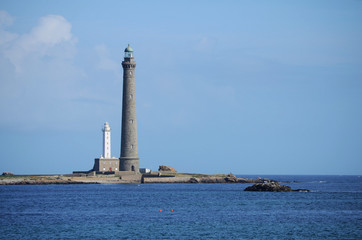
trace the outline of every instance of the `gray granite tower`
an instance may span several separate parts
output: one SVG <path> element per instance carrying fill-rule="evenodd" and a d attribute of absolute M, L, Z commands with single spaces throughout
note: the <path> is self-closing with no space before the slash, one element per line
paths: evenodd
<path fill-rule="evenodd" d="M 135 81 L 135 71 L 136 63 L 133 56 L 133 50 L 129 44 L 125 51 L 125 55 L 123 63 L 122 61 L 123 73 L 123 89 L 122 112 L 122 123 L 121 146 L 121 152 L 119 170 L 122 171 L 132 171 L 139 172 L 139 162 L 137 142 L 137 131 L 136 108 Z"/>

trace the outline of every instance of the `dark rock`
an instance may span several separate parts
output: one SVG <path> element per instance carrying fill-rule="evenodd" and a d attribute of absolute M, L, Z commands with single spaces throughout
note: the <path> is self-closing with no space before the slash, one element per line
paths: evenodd
<path fill-rule="evenodd" d="M 273 192 L 289 192 L 293 190 L 288 186 L 284 185 L 281 185 L 277 182 L 266 182 L 264 183 L 257 183 L 244 189 L 244 191 L 254 191 Z"/>
<path fill-rule="evenodd" d="M 175 170 L 175 169 L 169 166 L 164 165 L 160 165 L 158 171 L 175 172 L 174 173 L 178 172 Z"/>
<path fill-rule="evenodd" d="M 192 183 L 199 183 L 199 180 L 196 178 L 189 178 L 191 179 L 187 182 Z"/>
<path fill-rule="evenodd" d="M 11 172 L 3 172 L 2 175 L 5 176 L 12 176 L 15 175 Z"/>
<path fill-rule="evenodd" d="M 310 190 L 306 189 L 296 189 L 291 191 L 298 192 L 310 192 Z"/>

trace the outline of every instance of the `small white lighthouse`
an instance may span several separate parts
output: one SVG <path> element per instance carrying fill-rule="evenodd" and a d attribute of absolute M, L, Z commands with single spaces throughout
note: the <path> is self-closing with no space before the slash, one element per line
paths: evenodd
<path fill-rule="evenodd" d="M 108 123 L 109 122 L 106 122 L 102 130 L 103 134 L 103 155 L 100 156 L 100 158 L 96 158 L 95 161 L 92 171 L 94 171 L 97 173 L 113 172 L 118 172 L 119 170 L 119 159 L 117 158 L 111 157 L 111 129 Z"/>
<path fill-rule="evenodd" d="M 102 129 L 103 133 L 103 157 L 106 158 L 111 158 L 111 130 L 109 125 L 107 121 L 104 125 L 104 128 Z"/>

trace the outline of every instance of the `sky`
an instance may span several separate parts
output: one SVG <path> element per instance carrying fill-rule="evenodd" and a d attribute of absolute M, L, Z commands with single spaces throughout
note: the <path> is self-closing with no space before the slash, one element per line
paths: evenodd
<path fill-rule="evenodd" d="M 42 1 L 0 0 L 0 172 L 8 171 L 18 174 L 66 174 L 76 170 L 88 170 L 93 167 L 94 159 L 102 154 L 102 126 L 108 121 L 112 130 L 112 156 L 120 157 L 122 71 L 121 62 L 128 43 L 134 48 L 137 106 L 138 148 L 141 167 L 157 170 L 159 165 L 170 165 L 180 172 L 252 174 L 313 174 L 362 175 L 362 1 L 355 0 L 253 1 L 187 1 L 104 1 L 84 0 Z"/>

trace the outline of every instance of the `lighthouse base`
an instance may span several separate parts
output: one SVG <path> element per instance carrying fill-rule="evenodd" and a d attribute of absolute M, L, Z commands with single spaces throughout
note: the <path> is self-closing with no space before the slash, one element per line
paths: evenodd
<path fill-rule="evenodd" d="M 120 157 L 119 160 L 119 170 L 122 171 L 133 171 L 137 173 L 139 172 L 139 158 L 137 157 Z"/>
<path fill-rule="evenodd" d="M 92 171 L 101 172 L 115 172 L 119 171 L 119 159 L 117 158 L 96 158 L 95 161 Z"/>

